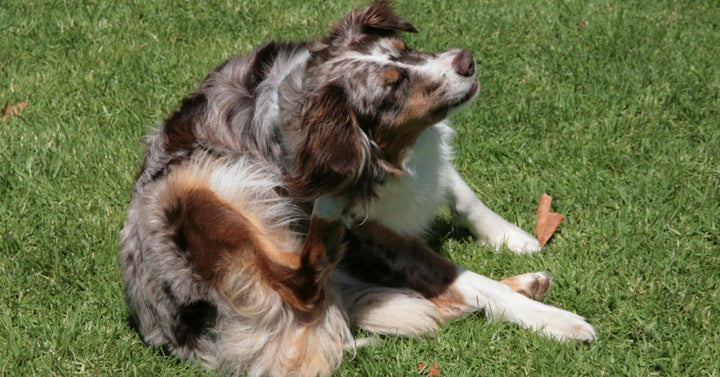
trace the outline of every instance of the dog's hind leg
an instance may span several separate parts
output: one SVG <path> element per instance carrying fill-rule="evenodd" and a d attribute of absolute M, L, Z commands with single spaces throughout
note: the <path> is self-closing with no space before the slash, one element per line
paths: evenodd
<path fill-rule="evenodd" d="M 280 289 L 292 291 L 292 294 L 283 295 L 286 301 L 300 311 L 310 313 L 319 310 L 325 297 L 326 286 L 330 278 L 335 266 L 343 255 L 343 248 L 342 244 L 345 234 L 345 226 L 340 222 L 346 203 L 344 198 L 327 196 L 322 196 L 315 201 L 309 227 L 299 259 L 298 264 L 282 281 Z"/>

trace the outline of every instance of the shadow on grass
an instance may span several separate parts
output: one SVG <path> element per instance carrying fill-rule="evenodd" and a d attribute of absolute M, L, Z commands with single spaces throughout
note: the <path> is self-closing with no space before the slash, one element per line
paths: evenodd
<path fill-rule="evenodd" d="M 453 240 L 459 242 L 476 242 L 474 237 L 467 227 L 457 224 L 450 219 L 442 218 L 436 218 L 432 223 L 426 239 L 427 244 L 437 253 L 447 258 L 450 254 L 443 247 L 444 243 L 449 240 Z"/>

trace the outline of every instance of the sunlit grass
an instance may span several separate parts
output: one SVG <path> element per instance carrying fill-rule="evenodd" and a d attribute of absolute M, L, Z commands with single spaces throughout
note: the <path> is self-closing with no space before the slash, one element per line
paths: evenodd
<path fill-rule="evenodd" d="M 590 344 L 559 344 L 506 323 L 487 324 L 479 314 L 445 325 L 437 336 L 419 340 L 387 338 L 383 345 L 348 354 L 338 376 L 401 376 L 417 374 L 417 364 L 438 362 L 444 376 L 536 375 L 716 375 L 720 369 L 720 77 L 720 9 L 713 1 L 531 1 L 403 1 L 395 5 L 422 33 L 408 36 L 409 44 L 417 49 L 472 48 L 479 63 L 482 93 L 477 103 L 455 118 L 458 169 L 489 206 L 529 231 L 534 229 L 534 210 L 542 191 L 554 196 L 553 209 L 566 215 L 558 233 L 543 253 L 523 258 L 477 245 L 462 232 L 441 225 L 441 252 L 458 263 L 494 278 L 535 270 L 549 271 L 556 280 L 547 302 L 585 315 L 598 331 L 598 341 Z M 217 63 L 268 39 L 302 40 L 320 35 L 345 12 L 363 3 L 271 1 L 29 2 L 0 1 L 0 105 L 28 101 L 20 116 L 0 122 L 0 375 L 200 375 L 206 373 L 145 346 L 128 325 L 121 292 L 117 254 L 119 232 L 142 151 L 141 137 L 167 114 Z"/>

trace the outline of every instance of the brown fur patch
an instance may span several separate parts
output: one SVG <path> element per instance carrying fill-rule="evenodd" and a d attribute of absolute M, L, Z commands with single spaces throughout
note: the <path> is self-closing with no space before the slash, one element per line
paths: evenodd
<path fill-rule="evenodd" d="M 459 317 L 468 311 L 468 306 L 462 294 L 454 289 L 450 288 L 440 295 L 429 299 L 431 302 L 437 306 L 442 315 L 442 320 L 447 321 L 451 319 Z"/>
<path fill-rule="evenodd" d="M 414 121 L 414 122 L 398 125 L 389 126 L 383 125 L 378 126 L 376 136 L 376 141 L 382 151 L 385 158 L 393 167 L 400 169 L 402 162 L 406 158 L 412 147 L 422 131 L 426 129 L 428 125 L 421 121 Z"/>
<path fill-rule="evenodd" d="M 446 115 L 446 111 L 435 111 L 438 105 L 434 90 L 438 88 L 436 83 L 423 81 L 422 83 L 416 83 L 407 91 L 398 91 L 395 96 L 394 102 L 399 109 L 395 112 L 389 112 L 381 116 L 376 130 L 375 141 L 380 147 L 386 159 L 395 166 L 399 166 L 415 143 L 419 135 L 428 127 L 438 122 Z"/>
<path fill-rule="evenodd" d="M 283 296 L 288 303 L 298 310 L 308 313 L 316 312 L 325 297 L 325 286 L 336 263 L 343 254 L 342 241 L 344 234 L 344 227 L 337 221 L 330 221 L 319 218 L 313 217 L 310 224 L 310 229 L 307 235 L 303 249 L 300 255 L 300 268 L 278 274 L 278 282 L 283 283 L 276 288 L 280 291 L 289 290 L 293 294 Z"/>
<path fill-rule="evenodd" d="M 407 47 L 406 42 L 400 39 L 395 39 L 391 41 L 391 44 L 397 49 L 401 51 L 405 50 Z"/>
<path fill-rule="evenodd" d="M 217 195 L 202 185 L 202 180 L 180 171 L 174 175 L 174 189 L 171 197 L 167 197 L 166 218 L 172 230 L 172 238 L 180 250 L 185 253 L 193 269 L 204 281 L 216 286 L 222 282 L 224 276 L 242 271 L 247 264 L 253 265 L 264 281 L 277 292 L 285 302 L 300 312 L 315 313 L 324 299 L 324 290 L 333 268 L 342 254 L 342 243 L 344 228 L 339 222 L 313 218 L 302 249 L 299 253 L 292 250 L 285 252 L 279 249 L 273 235 L 268 234 L 261 222 L 220 199 Z"/>
<path fill-rule="evenodd" d="M 390 287 L 400 287 L 413 289 L 427 298 L 437 298 L 444 294 L 457 277 L 457 266 L 433 251 L 419 238 L 404 237 L 374 222 L 370 222 L 349 231 L 348 237 L 348 245 L 345 256 L 341 262 L 342 267 L 353 275 L 369 283 Z"/>
<path fill-rule="evenodd" d="M 369 29 L 373 29 L 389 31 L 403 31 L 416 33 L 418 31 L 412 25 L 398 16 L 392 8 L 389 1 L 376 1 L 366 8 L 359 18 L 366 32 L 376 30 L 366 30 Z"/>
<path fill-rule="evenodd" d="M 288 178 L 288 183 L 292 192 L 299 197 L 316 197 L 324 193 L 337 192 L 360 174 L 366 156 L 360 141 L 358 120 L 347 103 L 344 92 L 341 87 L 331 85 L 323 88 L 322 92 L 304 106 L 298 126 L 300 128 L 298 136 L 302 140 L 297 155 L 295 168 Z"/>
<path fill-rule="evenodd" d="M 218 263 L 229 255 L 238 253 L 251 252 L 258 240 L 260 244 L 266 243 L 258 239 L 257 234 L 261 230 L 256 223 L 224 202 L 208 189 L 200 187 L 193 187 L 181 192 L 170 207 L 165 210 L 168 222 L 173 230 L 173 239 L 179 248 L 187 253 L 190 262 L 193 268 L 203 280 L 212 283 L 218 278 Z"/>
<path fill-rule="evenodd" d="M 435 123 L 443 117 L 431 114 L 431 110 L 437 108 L 436 98 L 421 87 L 420 86 L 413 89 L 405 101 L 403 107 L 395 119 L 395 124 L 402 125 L 415 123 L 424 128 Z M 422 85 L 429 85 L 429 83 L 423 83 Z"/>
<path fill-rule="evenodd" d="M 401 77 L 401 73 L 398 69 L 394 68 L 388 68 L 382 71 L 380 79 L 385 85 L 390 85 L 398 81 Z"/>
<path fill-rule="evenodd" d="M 207 99 L 205 95 L 201 94 L 195 94 L 189 96 L 183 100 L 179 109 L 171 114 L 166 120 L 164 124 L 165 145 L 168 153 L 172 154 L 184 150 L 190 149 L 197 140 L 194 130 L 195 126 L 201 122 L 206 110 L 207 104 Z"/>

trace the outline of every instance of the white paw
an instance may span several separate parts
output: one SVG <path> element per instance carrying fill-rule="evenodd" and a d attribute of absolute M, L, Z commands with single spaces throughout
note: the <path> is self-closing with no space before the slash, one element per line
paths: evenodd
<path fill-rule="evenodd" d="M 508 284 L 496 281 L 470 271 L 460 269 L 459 274 L 453 286 L 465 299 L 468 306 L 473 309 L 483 309 L 489 320 L 500 320 L 513 322 L 524 328 L 529 328 L 541 334 L 561 341 L 570 340 L 583 340 L 587 341 L 595 339 L 595 329 L 581 317 L 575 314 L 531 299 L 520 293 L 513 291 L 512 281 Z M 549 285 L 549 277 L 543 273 L 532 273 L 519 276 L 519 283 L 523 283 L 526 278 L 531 278 L 543 281 Z"/>
<path fill-rule="evenodd" d="M 594 328 L 584 320 L 584 318 L 578 315 L 552 306 L 546 305 L 533 301 L 538 307 L 529 310 L 521 315 L 517 318 L 522 326 L 529 328 L 541 334 L 555 339 L 561 341 L 575 340 L 590 341 L 595 339 L 596 335 Z"/>
<path fill-rule="evenodd" d="M 542 248 L 538 240 L 520 228 L 510 223 L 503 220 L 504 223 L 499 225 L 494 231 L 485 238 L 484 242 L 498 250 L 500 250 L 503 244 L 512 251 L 518 254 L 526 254 L 538 252 Z"/>
<path fill-rule="evenodd" d="M 537 252 L 541 250 L 541 246 L 538 240 L 534 237 L 523 231 L 518 228 L 519 232 L 513 233 L 507 236 L 505 240 L 505 244 L 509 249 L 518 254 L 526 254 L 533 253 Z"/>

